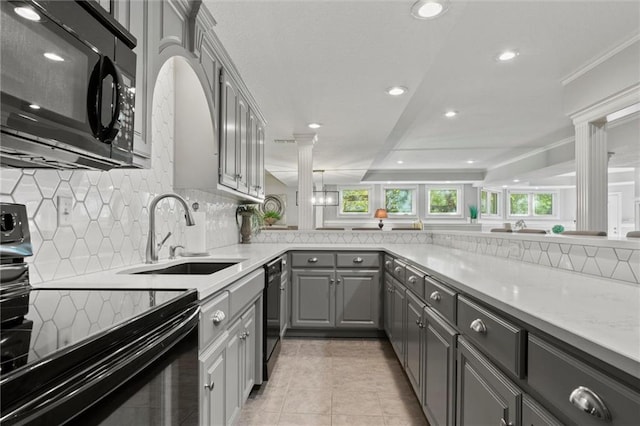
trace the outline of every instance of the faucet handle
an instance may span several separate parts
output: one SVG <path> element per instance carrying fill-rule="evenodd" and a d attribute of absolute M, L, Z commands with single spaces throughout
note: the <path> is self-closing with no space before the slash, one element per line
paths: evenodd
<path fill-rule="evenodd" d="M 157 244 L 157 250 L 159 251 L 160 249 L 169 238 L 172 234 L 172 232 L 168 232 L 168 234 L 162 239 L 160 243 Z"/>
<path fill-rule="evenodd" d="M 176 246 L 170 245 L 169 248 L 169 259 L 172 260 L 176 258 L 176 250 L 179 248 L 185 249 L 183 245 L 174 245 Z"/>

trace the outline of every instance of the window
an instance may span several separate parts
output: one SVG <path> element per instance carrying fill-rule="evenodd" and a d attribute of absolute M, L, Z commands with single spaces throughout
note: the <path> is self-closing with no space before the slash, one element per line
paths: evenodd
<path fill-rule="evenodd" d="M 460 207 L 462 200 L 462 187 L 432 187 L 427 189 L 427 215 L 457 216 L 461 216 L 462 214 Z"/>
<path fill-rule="evenodd" d="M 416 187 L 384 187 L 383 190 L 384 204 L 387 211 L 390 215 L 416 215 Z"/>
<path fill-rule="evenodd" d="M 551 218 L 557 216 L 556 209 L 557 197 L 557 193 L 549 192 L 509 192 L 509 216 L 547 217 Z"/>
<path fill-rule="evenodd" d="M 345 188 L 340 190 L 340 197 L 339 214 L 352 215 L 358 214 L 367 215 L 370 213 L 370 188 Z"/>
<path fill-rule="evenodd" d="M 480 211 L 483 216 L 499 216 L 499 197 L 500 193 L 495 191 L 487 190 L 483 189 L 481 192 L 481 205 Z"/>

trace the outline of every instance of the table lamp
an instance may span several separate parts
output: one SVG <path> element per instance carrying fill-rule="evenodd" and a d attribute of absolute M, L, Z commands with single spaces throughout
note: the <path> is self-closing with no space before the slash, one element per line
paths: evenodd
<path fill-rule="evenodd" d="M 382 219 L 388 218 L 388 215 L 386 209 L 377 209 L 375 212 L 374 217 L 380 219 L 380 221 L 378 225 L 380 229 L 381 231 L 384 225 Z"/>

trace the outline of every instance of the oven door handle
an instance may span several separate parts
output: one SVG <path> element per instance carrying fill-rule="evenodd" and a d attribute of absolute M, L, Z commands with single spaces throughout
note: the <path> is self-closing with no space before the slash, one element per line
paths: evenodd
<path fill-rule="evenodd" d="M 125 90 L 121 74 L 116 65 L 109 57 L 103 56 L 94 68 L 90 77 L 87 98 L 87 106 L 89 123 L 93 134 L 100 141 L 106 143 L 111 143 L 118 133 L 121 127 L 120 116 Z M 101 85 L 104 79 L 109 76 L 111 76 L 115 85 L 116 93 L 111 120 L 107 126 L 103 126 L 101 119 L 102 113 L 102 99 L 104 95 Z"/>

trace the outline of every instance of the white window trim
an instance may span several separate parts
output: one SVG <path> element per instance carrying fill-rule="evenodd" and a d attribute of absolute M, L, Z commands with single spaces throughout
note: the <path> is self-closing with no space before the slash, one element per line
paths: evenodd
<path fill-rule="evenodd" d="M 486 218 L 503 218 L 502 210 L 503 200 L 504 195 L 502 190 L 498 190 L 487 188 L 480 188 L 480 197 L 479 216 Z M 484 191 L 490 194 L 492 193 L 497 194 L 497 214 L 489 213 L 481 213 L 482 195 L 483 190 Z"/>
<path fill-rule="evenodd" d="M 389 217 L 402 218 L 412 218 L 417 217 L 418 213 L 418 205 L 417 207 L 418 199 L 417 195 L 418 189 L 418 185 L 382 185 L 381 192 L 382 206 L 386 209 L 386 189 L 407 189 L 412 190 L 412 213 L 396 213 L 388 212 Z"/>
<path fill-rule="evenodd" d="M 560 217 L 558 209 L 559 203 L 559 191 L 553 190 L 520 190 L 515 189 L 507 191 L 505 204 L 506 206 L 506 214 L 508 218 L 516 219 L 549 220 L 556 220 Z M 534 201 L 534 194 L 552 194 L 553 198 L 553 203 L 552 205 L 553 215 L 539 215 L 535 214 Z M 510 209 L 510 198 L 512 193 L 519 194 L 528 194 L 528 214 L 511 214 Z"/>
<path fill-rule="evenodd" d="M 444 184 L 442 185 L 426 185 L 425 190 L 425 198 L 426 196 L 425 205 L 425 217 L 438 218 L 464 218 L 464 185 L 454 185 Z M 454 189 L 458 191 L 458 196 L 457 211 L 454 213 L 430 213 L 430 194 L 429 194 L 431 190 L 438 190 L 441 189 Z"/>
<path fill-rule="evenodd" d="M 349 218 L 357 217 L 361 218 L 368 217 L 366 218 L 373 217 L 374 213 L 372 210 L 372 203 L 374 194 L 374 190 L 372 186 L 359 186 L 356 185 L 352 186 L 338 186 L 339 198 L 339 202 L 337 214 L 337 217 L 344 217 L 342 218 L 351 217 Z M 368 212 L 364 213 L 343 213 L 343 190 L 368 190 Z"/>

